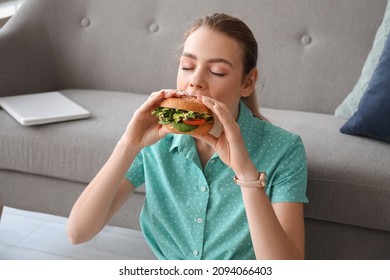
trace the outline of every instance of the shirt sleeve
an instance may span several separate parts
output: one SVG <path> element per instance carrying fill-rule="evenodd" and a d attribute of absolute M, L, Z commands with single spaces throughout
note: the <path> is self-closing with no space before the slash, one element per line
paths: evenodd
<path fill-rule="evenodd" d="M 125 178 L 130 182 L 137 188 L 144 184 L 145 180 L 144 172 L 143 155 L 142 150 L 136 157 L 128 170 L 125 175 Z"/>
<path fill-rule="evenodd" d="M 279 164 L 272 185 L 272 191 L 270 196 L 271 202 L 302 202 L 306 203 L 309 202 L 306 194 L 307 186 L 307 161 L 304 146 L 300 137 L 294 134 L 294 139 L 290 147 L 286 151 Z"/>

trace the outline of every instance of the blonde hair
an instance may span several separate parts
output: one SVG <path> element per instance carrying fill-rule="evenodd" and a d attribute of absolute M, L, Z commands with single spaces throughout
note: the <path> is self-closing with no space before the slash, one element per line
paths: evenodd
<path fill-rule="evenodd" d="M 258 56 L 258 44 L 251 30 L 244 22 L 239 19 L 229 15 L 221 13 L 216 13 L 197 20 L 193 26 L 184 34 L 184 41 L 194 32 L 201 27 L 206 27 L 224 34 L 236 40 L 239 44 L 242 50 L 243 56 L 243 80 L 249 74 L 252 69 L 256 68 Z M 264 120 L 267 120 L 259 111 L 259 103 L 255 91 L 250 96 L 241 98 L 251 111 L 254 116 Z"/>

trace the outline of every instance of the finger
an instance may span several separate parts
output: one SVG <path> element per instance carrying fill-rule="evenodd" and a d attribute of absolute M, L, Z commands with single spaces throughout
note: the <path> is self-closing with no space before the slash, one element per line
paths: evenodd
<path fill-rule="evenodd" d="M 225 104 L 209 97 L 202 96 L 202 102 L 215 114 L 221 123 L 226 134 L 229 135 L 231 131 L 236 131 L 238 127 L 238 125 L 228 109 Z"/>
<path fill-rule="evenodd" d="M 165 94 L 164 90 L 162 90 L 160 91 L 151 93 L 144 103 L 139 107 L 137 111 L 142 112 L 148 112 L 153 108 L 157 106 L 159 106 L 155 104 L 159 104 L 160 100 L 162 100 L 163 99 Z"/>
<path fill-rule="evenodd" d="M 172 132 L 166 127 L 168 126 L 163 125 L 159 125 L 159 127 L 157 131 L 158 135 L 157 134 L 158 139 L 161 139 L 163 138 L 168 134 Z"/>
<path fill-rule="evenodd" d="M 168 89 L 162 89 L 162 90 L 155 92 L 151 93 L 147 99 L 138 109 L 139 112 L 149 112 L 156 107 L 159 107 L 162 101 L 167 98 L 180 96 L 180 94 L 176 91 L 178 90 Z"/>
<path fill-rule="evenodd" d="M 199 96 L 200 99 L 201 97 L 201 101 L 211 110 L 219 116 L 219 115 L 223 116 L 228 110 L 225 104 L 217 100 L 210 97 L 204 96 Z"/>
<path fill-rule="evenodd" d="M 174 89 L 163 89 L 162 91 L 166 92 L 165 93 L 165 98 L 174 97 L 179 97 L 186 96 L 190 95 L 184 90 Z"/>
<path fill-rule="evenodd" d="M 182 95 L 180 91 L 176 89 L 162 89 L 164 90 L 160 90 L 164 92 L 164 98 L 167 98 L 180 96 Z"/>

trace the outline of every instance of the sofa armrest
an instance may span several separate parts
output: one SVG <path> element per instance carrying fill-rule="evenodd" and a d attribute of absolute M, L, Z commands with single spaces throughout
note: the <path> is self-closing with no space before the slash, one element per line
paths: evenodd
<path fill-rule="evenodd" d="M 17 17 L 14 21 L 12 17 L 11 19 L 4 27 L 0 29 L 0 96 L 4 96 L 47 91 L 54 90 L 58 83 L 57 74 L 55 70 L 55 63 L 53 57 L 53 53 L 50 46 L 50 42 L 44 28 L 39 28 L 33 24 L 28 26 L 20 24 Z"/>

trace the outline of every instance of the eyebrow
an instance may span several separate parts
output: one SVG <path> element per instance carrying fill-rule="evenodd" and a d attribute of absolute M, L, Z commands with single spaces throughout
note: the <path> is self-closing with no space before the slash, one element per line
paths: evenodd
<path fill-rule="evenodd" d="M 207 61 L 209 63 L 222 63 L 226 64 L 232 68 L 234 68 L 232 63 L 229 61 L 223 58 L 212 58 Z M 185 52 L 181 55 L 192 59 L 197 60 L 197 57 L 194 55 L 190 53 Z"/>

